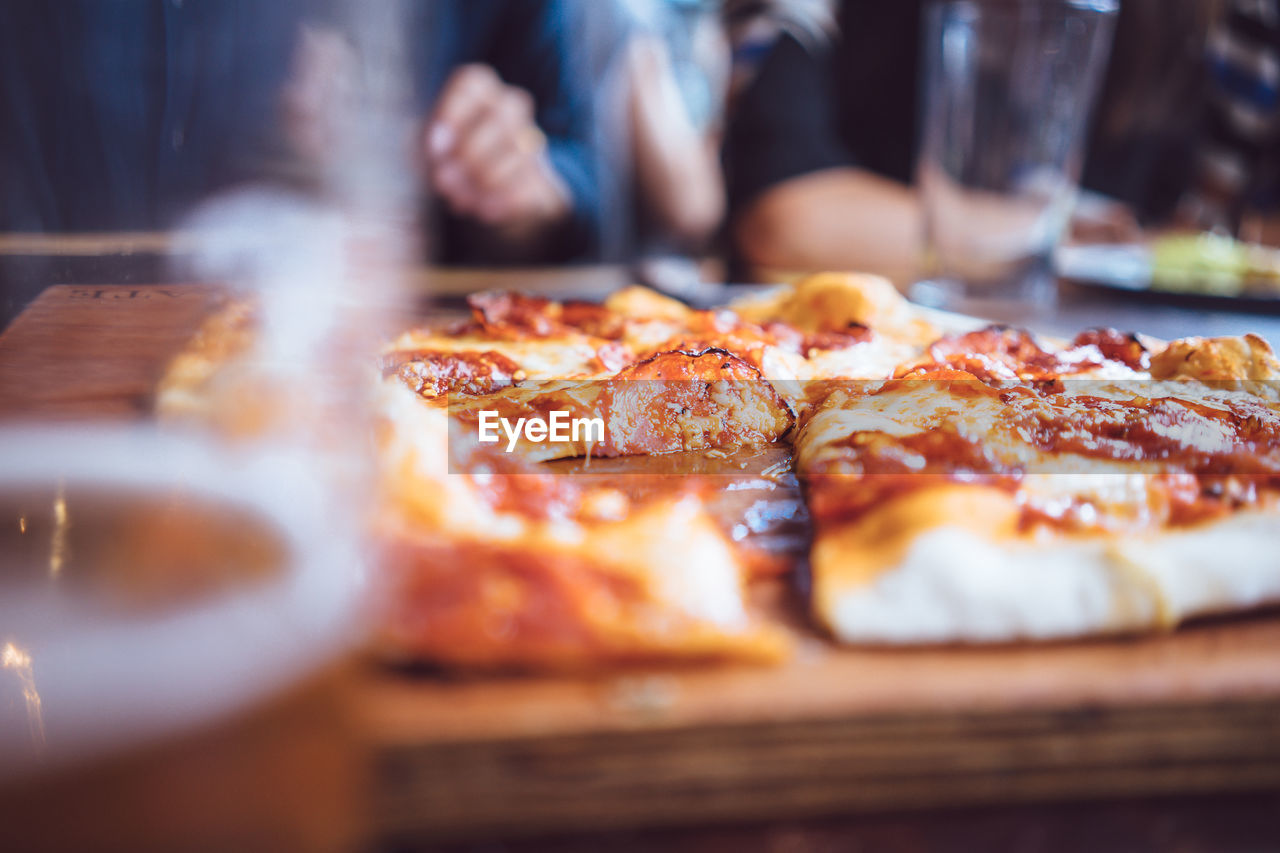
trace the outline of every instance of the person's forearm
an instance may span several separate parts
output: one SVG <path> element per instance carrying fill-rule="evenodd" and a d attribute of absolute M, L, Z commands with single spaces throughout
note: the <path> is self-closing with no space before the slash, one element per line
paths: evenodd
<path fill-rule="evenodd" d="M 661 43 L 649 38 L 639 38 L 632 42 L 628 52 L 628 79 L 637 183 L 652 216 L 668 235 L 686 246 L 695 247 L 704 243 L 719 224 L 724 212 L 724 194 L 723 181 L 714 148 L 696 129 L 688 117 Z"/>
<path fill-rule="evenodd" d="M 907 281 L 917 273 L 920 238 L 920 216 L 915 194 L 910 188 L 859 169 L 845 168 L 822 171 L 783 182 L 764 193 L 741 214 L 734 226 L 734 237 L 741 255 L 757 269 L 787 271 L 826 270 L 854 270 L 878 273 L 899 281 Z"/>

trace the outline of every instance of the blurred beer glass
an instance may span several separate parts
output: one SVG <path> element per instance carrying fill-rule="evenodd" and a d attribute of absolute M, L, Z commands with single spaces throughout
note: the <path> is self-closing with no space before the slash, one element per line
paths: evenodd
<path fill-rule="evenodd" d="M 1038 316 L 1052 308 L 1056 293 L 1050 257 L 1071 214 L 1080 173 L 1086 124 L 1109 55 L 1117 0 L 953 0 L 932 4 L 926 11 L 923 51 L 921 149 L 916 172 L 924 213 L 923 277 L 912 288 L 912 297 L 925 304 L 1000 319 Z"/>

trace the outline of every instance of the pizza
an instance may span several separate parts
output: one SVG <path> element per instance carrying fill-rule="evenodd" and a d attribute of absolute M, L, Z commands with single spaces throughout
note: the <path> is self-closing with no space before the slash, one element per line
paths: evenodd
<path fill-rule="evenodd" d="M 721 658 L 772 661 L 785 657 L 797 632 L 815 630 L 839 643 L 890 644 L 1028 641 L 1170 629 L 1187 618 L 1280 603 L 1280 362 L 1257 336 L 1163 341 L 1101 328 L 1064 341 L 914 306 L 882 278 L 824 273 L 711 310 L 699 310 L 636 286 L 598 303 L 559 302 L 516 293 L 477 294 L 464 318 L 418 325 L 385 342 L 370 373 L 382 493 L 370 526 L 384 592 L 379 645 L 392 655 L 456 666 L 554 668 L 634 661 Z M 252 313 L 239 304 L 210 320 L 160 385 L 159 409 L 173 418 L 235 411 L 224 389 L 247 387 L 227 378 L 252 374 Z M 780 579 L 805 592 L 806 624 L 798 626 L 769 603 Z M 784 548 L 762 547 L 780 528 L 793 531 Z M 745 506 L 725 499 L 743 492 L 764 497 Z"/>

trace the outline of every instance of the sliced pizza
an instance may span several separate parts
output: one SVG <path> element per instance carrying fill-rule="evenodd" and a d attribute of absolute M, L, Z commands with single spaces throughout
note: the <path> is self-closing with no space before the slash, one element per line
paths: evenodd
<path fill-rule="evenodd" d="M 853 643 L 981 642 L 1048 639 L 1167 628 L 1189 617 L 1280 602 L 1280 365 L 1265 342 L 1253 336 L 1164 342 L 1103 329 L 1061 342 L 911 305 L 882 278 L 825 274 L 757 293 L 720 310 L 697 310 L 643 288 L 625 288 L 598 305 L 503 293 L 473 295 L 468 316 L 411 328 L 383 346 L 369 381 L 375 393 L 381 502 L 371 511 L 384 593 L 380 637 L 387 654 L 460 666 L 546 668 L 638 660 L 722 657 L 773 661 L 785 653 L 787 631 L 753 610 L 752 579 L 786 570 L 789 560 L 751 545 L 778 530 L 791 549 L 811 522 L 810 567 L 813 617 L 831 637 Z M 250 426 L 244 391 L 264 392 L 254 360 L 252 311 L 239 303 L 209 322 L 160 385 L 161 411 Z M 549 442 L 557 417 L 587 427 Z M 307 388 L 258 395 L 277 403 Z M 751 504 L 725 499 L 737 489 Z M 805 504 L 793 498 L 798 476 Z"/>

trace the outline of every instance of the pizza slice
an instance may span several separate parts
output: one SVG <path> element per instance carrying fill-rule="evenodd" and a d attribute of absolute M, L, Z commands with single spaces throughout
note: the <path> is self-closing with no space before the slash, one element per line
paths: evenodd
<path fill-rule="evenodd" d="M 1108 331 L 1087 333 L 1068 344 L 1046 343 L 1025 332 L 996 327 L 942 338 L 889 382 L 841 384 L 826 396 L 798 433 L 797 454 L 815 528 L 812 558 L 814 616 L 841 641 L 901 643 L 1043 639 L 1167 628 L 1189 617 L 1280 601 L 1280 411 L 1270 383 L 1280 377 L 1275 359 L 1261 339 L 1190 339 L 1163 345 Z"/>
<path fill-rule="evenodd" d="M 705 483 L 684 477 L 677 487 L 639 496 L 591 478 L 552 473 L 541 466 L 489 446 L 469 443 L 462 459 L 446 450 L 450 430 L 459 429 L 441 407 L 429 406 L 406 388 L 388 383 L 380 452 L 384 500 L 375 522 L 382 580 L 381 645 L 387 655 L 476 667 L 578 667 L 630 661 L 682 658 L 780 659 L 788 645 L 781 631 L 761 624 L 747 603 L 747 561 L 706 510 Z"/>
<path fill-rule="evenodd" d="M 663 476 L 659 487 L 553 472 L 528 453 L 509 454 L 474 441 L 473 411 L 607 413 L 611 441 L 567 446 L 559 455 L 657 454 L 768 445 L 787 432 L 795 419 L 756 365 L 724 349 L 682 350 L 674 346 L 708 330 L 709 316 L 639 290 L 629 290 L 608 306 L 556 302 L 511 294 L 479 294 L 470 300 L 470 316 L 413 328 L 385 344 L 370 376 L 378 441 L 380 501 L 369 511 L 379 590 L 378 646 L 386 656 L 481 668 L 582 667 L 622 661 L 722 657 L 776 661 L 788 645 L 783 632 L 762 623 L 750 606 L 747 582 L 760 562 L 713 513 L 716 478 Z M 274 410 L 289 390 L 270 386 L 270 371 L 260 363 L 254 309 L 237 302 L 209 321 L 161 382 L 157 407 L 164 417 L 202 420 L 223 430 L 229 422 L 270 427 L 255 411 Z"/>

